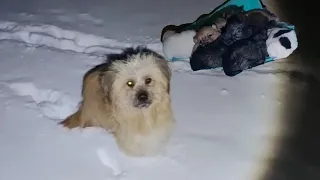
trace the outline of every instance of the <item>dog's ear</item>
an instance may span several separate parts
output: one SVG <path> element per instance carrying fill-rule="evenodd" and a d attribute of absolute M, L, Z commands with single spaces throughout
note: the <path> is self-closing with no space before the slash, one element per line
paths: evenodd
<path fill-rule="evenodd" d="M 99 80 L 101 85 L 104 96 L 110 105 L 111 101 L 111 97 L 112 85 L 114 81 L 114 76 L 112 72 L 110 71 L 103 71 L 101 72 L 100 72 L 99 76 Z"/>
<path fill-rule="evenodd" d="M 170 90 L 170 84 L 172 73 L 168 63 L 168 61 L 167 61 L 163 58 L 158 58 L 156 62 L 157 62 L 157 66 L 158 65 L 161 72 L 165 77 L 168 83 L 167 85 L 168 89 L 167 90 L 169 94 Z"/>

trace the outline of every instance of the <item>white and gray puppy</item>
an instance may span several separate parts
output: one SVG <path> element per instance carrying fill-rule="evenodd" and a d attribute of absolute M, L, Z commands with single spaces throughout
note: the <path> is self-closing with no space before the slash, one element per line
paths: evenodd
<path fill-rule="evenodd" d="M 106 62 L 95 67 L 87 72 L 83 79 L 82 96 L 83 98 L 79 110 L 60 123 L 69 128 L 94 126 L 101 127 L 114 134 L 118 145 L 122 151 L 128 155 L 137 156 L 154 155 L 165 145 L 171 134 L 174 124 L 174 119 L 171 107 L 170 89 L 171 71 L 164 57 L 155 52 L 143 47 L 128 48 L 119 54 L 109 54 Z"/>

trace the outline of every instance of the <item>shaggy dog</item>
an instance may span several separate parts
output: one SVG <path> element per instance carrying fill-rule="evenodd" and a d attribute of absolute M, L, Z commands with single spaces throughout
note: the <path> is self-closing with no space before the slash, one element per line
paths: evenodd
<path fill-rule="evenodd" d="M 143 47 L 128 48 L 119 54 L 112 54 L 108 55 L 107 61 L 93 68 L 86 73 L 83 79 L 82 96 L 82 101 L 77 111 L 66 119 L 60 123 L 68 128 L 80 127 L 82 128 L 92 126 L 104 128 L 115 136 L 118 145 L 125 154 L 133 156 L 144 156 L 156 154 L 166 143 L 170 136 L 174 126 L 174 119 L 171 107 L 170 89 L 171 71 L 165 58 L 155 52 Z"/>

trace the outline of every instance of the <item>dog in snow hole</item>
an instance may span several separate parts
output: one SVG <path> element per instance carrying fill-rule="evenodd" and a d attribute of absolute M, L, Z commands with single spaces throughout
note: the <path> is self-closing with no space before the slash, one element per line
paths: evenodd
<path fill-rule="evenodd" d="M 148 156 L 157 154 L 164 147 L 171 136 L 175 122 L 171 106 L 170 88 L 171 74 L 171 70 L 163 56 L 149 49 L 140 46 L 136 48 L 127 48 L 121 53 L 107 55 L 107 60 L 103 63 L 89 70 L 83 77 L 82 92 L 82 100 L 76 112 L 72 114 L 60 123 L 67 128 L 73 128 L 78 127 L 82 128 L 89 127 L 99 127 L 104 129 L 111 133 L 115 138 L 119 148 L 127 155 L 132 156 Z"/>

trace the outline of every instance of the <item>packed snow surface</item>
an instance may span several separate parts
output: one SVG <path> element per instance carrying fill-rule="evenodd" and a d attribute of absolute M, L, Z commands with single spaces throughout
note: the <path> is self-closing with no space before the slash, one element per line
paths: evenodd
<path fill-rule="evenodd" d="M 211 179 L 230 180 L 247 180 L 254 176 L 262 165 L 263 158 L 271 147 L 275 121 L 279 119 L 279 110 L 282 103 L 278 96 L 282 88 L 279 84 L 280 80 L 272 71 L 271 63 L 246 71 L 235 77 L 227 77 L 220 69 L 192 72 L 187 62 L 170 63 L 173 72 L 171 93 L 174 113 L 177 123 L 174 135 L 164 150 L 156 157 L 129 158 L 120 152 L 112 136 L 98 128 L 75 129 L 68 130 L 56 124 L 74 111 L 80 100 L 81 83 L 82 77 L 87 70 L 102 61 L 105 53 L 120 52 L 123 48 L 142 44 L 162 54 L 162 48 L 159 38 L 162 29 L 165 25 L 191 22 L 201 14 L 209 12 L 222 1 L 203 0 L 199 1 L 155 1 L 139 0 L 132 2 L 122 0 L 112 1 L 103 0 L 37 1 L 2 0 L 0 4 L 0 52 L 1 56 L 0 75 L 0 180 L 55 180 L 59 179 L 72 180 L 114 180 L 207 180 Z"/>

